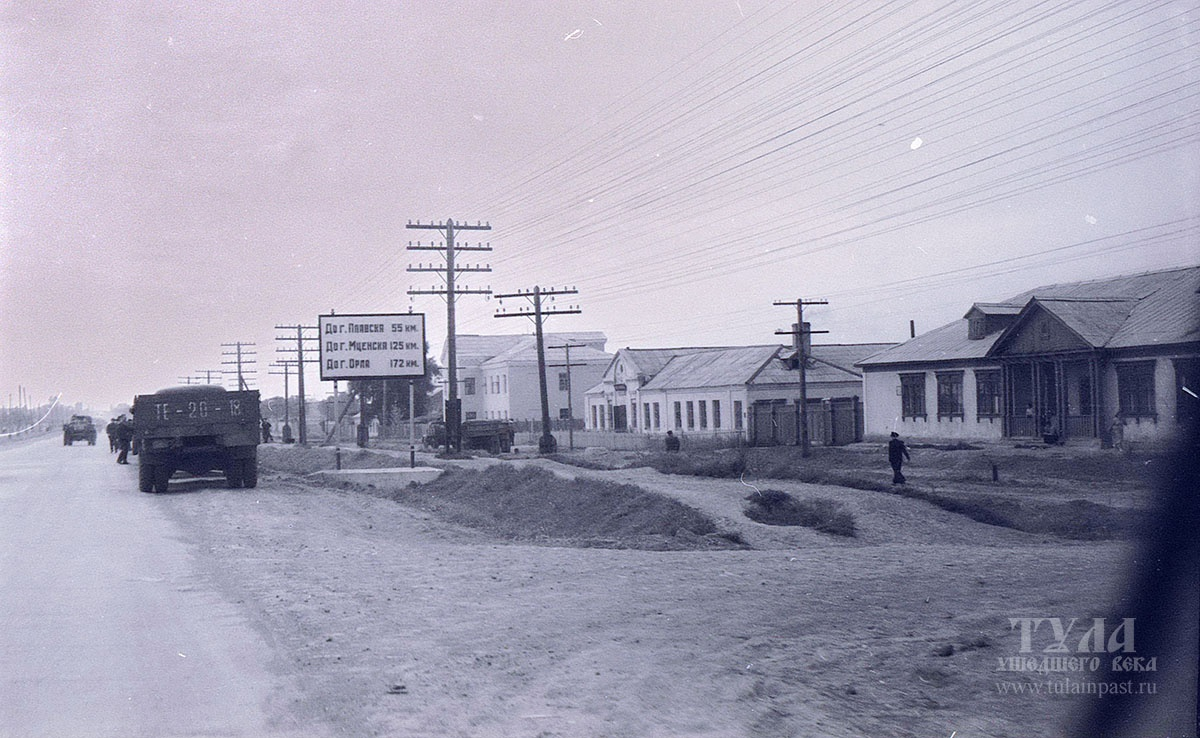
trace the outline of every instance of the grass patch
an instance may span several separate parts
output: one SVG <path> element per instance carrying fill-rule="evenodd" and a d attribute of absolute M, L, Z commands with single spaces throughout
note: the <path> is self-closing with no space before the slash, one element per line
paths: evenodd
<path fill-rule="evenodd" d="M 700 454 L 690 453 L 669 453 L 663 452 L 650 455 L 646 460 L 647 465 L 662 473 L 669 474 L 716 478 L 738 478 L 748 470 L 748 456 L 744 449 L 725 449 L 709 453 Z"/>
<path fill-rule="evenodd" d="M 405 504 L 416 506 L 457 524 L 484 531 L 506 539 L 597 547 L 665 550 L 726 549 L 746 547 L 740 536 L 720 533 L 712 519 L 677 501 L 632 485 L 585 478 L 566 480 L 538 467 L 517 468 L 499 465 L 482 470 L 451 470 L 433 482 L 384 493 L 389 497 Z"/>
<path fill-rule="evenodd" d="M 1135 536 L 1140 524 L 1140 516 L 1130 511 L 1080 499 L 1065 501 L 1020 500 L 991 493 L 996 484 L 985 480 L 975 486 L 983 489 L 950 493 L 926 486 L 890 484 L 890 470 L 873 471 L 862 467 L 865 456 L 849 457 L 826 451 L 806 459 L 788 449 L 757 449 L 737 448 L 702 455 L 657 453 L 645 457 L 644 463 L 662 473 L 722 478 L 781 479 L 894 494 L 923 501 L 978 522 L 1027 532 L 1077 540 L 1103 540 Z M 960 443 L 946 446 L 929 446 L 942 451 L 965 452 L 979 450 L 970 444 Z M 1066 465 L 1073 469 L 1078 466 L 1104 468 L 1110 464 L 1102 458 L 1099 463 Z M 1039 460 L 1032 467 L 1041 471 L 1045 463 Z M 1063 466 L 1062 460 L 1053 460 L 1059 467 Z"/>
<path fill-rule="evenodd" d="M 800 500 L 781 490 L 766 490 L 747 495 L 744 514 L 752 520 L 769 525 L 809 527 L 821 532 L 853 538 L 856 534 L 854 517 L 841 503 L 825 498 Z"/>

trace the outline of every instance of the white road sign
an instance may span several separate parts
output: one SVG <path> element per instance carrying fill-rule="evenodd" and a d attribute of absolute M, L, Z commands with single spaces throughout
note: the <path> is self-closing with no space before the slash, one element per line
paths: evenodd
<path fill-rule="evenodd" d="M 322 380 L 380 379 L 422 376 L 425 372 L 425 335 L 423 314 L 402 313 L 398 314 L 370 314 L 320 315 L 318 324 L 320 340 L 320 375 Z"/>

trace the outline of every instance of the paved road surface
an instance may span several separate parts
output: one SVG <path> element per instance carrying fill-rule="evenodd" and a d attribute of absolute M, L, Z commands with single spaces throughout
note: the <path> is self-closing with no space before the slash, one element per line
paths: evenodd
<path fill-rule="evenodd" d="M 0 737 L 271 736 L 312 734 L 313 728 L 289 725 L 286 706 L 296 695 L 288 679 L 270 672 L 271 648 L 231 603 L 223 600 L 197 573 L 192 552 L 162 510 L 173 498 L 138 493 L 136 463 L 119 467 L 105 444 L 62 446 L 60 436 L 53 434 L 47 440 L 0 448 Z"/>

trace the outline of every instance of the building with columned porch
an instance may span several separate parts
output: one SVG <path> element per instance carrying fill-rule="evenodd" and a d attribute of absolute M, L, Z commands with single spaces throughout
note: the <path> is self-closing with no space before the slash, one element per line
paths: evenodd
<path fill-rule="evenodd" d="M 1113 441 L 1157 443 L 1167 441 L 1196 410 L 1200 390 L 1200 267 L 1189 267 L 1100 280 L 1043 286 L 999 303 L 975 303 L 961 319 L 858 362 L 863 371 L 866 435 L 883 436 L 893 430 L 912 438 L 951 439 L 1057 438 L 1066 440 Z"/>

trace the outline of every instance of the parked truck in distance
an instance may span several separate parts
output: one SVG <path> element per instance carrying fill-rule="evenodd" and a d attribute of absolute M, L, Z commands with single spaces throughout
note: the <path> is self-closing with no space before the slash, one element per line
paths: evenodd
<path fill-rule="evenodd" d="M 255 487 L 257 483 L 257 447 L 261 433 L 259 393 L 255 391 L 228 391 L 217 385 L 189 385 L 164 389 L 152 394 L 135 396 L 133 411 L 135 443 L 139 451 L 139 489 L 143 492 L 166 492 L 169 480 L 176 470 L 183 470 L 196 475 L 217 471 L 224 473 L 229 487 Z"/>
<path fill-rule="evenodd" d="M 476 420 L 463 421 L 461 428 L 461 441 L 463 449 L 487 450 L 493 453 L 506 453 L 511 450 L 515 435 L 515 422 L 511 420 Z M 423 440 L 426 446 L 433 448 L 446 445 L 446 426 L 444 421 L 433 421 L 429 426 Z"/>
<path fill-rule="evenodd" d="M 89 445 L 95 445 L 97 433 L 92 417 L 84 415 L 73 415 L 68 422 L 63 425 L 63 444 L 70 446 L 76 441 L 87 441 Z"/>

